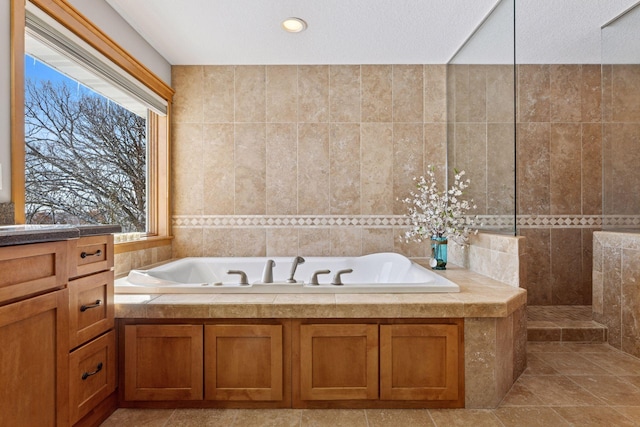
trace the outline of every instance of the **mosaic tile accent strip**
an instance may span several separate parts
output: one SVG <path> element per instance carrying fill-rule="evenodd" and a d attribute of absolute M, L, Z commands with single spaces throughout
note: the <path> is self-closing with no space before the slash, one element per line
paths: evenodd
<path fill-rule="evenodd" d="M 348 226 L 357 226 L 371 228 L 387 228 L 397 226 L 406 226 L 410 223 L 404 215 L 385 216 L 371 215 L 356 215 L 352 216 L 338 215 L 207 215 L 200 216 L 193 215 L 176 215 L 171 218 L 173 227 L 190 228 L 194 227 L 235 228 L 260 227 L 273 228 L 289 228 L 312 227 L 316 228 Z M 640 216 L 616 216 L 578 215 L 522 215 L 517 218 L 518 228 L 599 228 L 605 227 L 628 228 L 640 228 Z M 482 215 L 477 217 L 482 229 L 489 230 L 513 228 L 514 217 L 510 215 Z"/>

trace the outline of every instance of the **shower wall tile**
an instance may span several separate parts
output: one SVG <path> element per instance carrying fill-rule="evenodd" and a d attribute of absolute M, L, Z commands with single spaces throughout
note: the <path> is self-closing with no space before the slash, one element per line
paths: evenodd
<path fill-rule="evenodd" d="M 578 122 L 582 119 L 581 90 L 581 65 L 576 65 L 554 64 L 549 66 L 550 73 L 550 118 L 551 122 Z"/>
<path fill-rule="evenodd" d="M 392 85 L 393 77 L 391 65 L 361 65 L 361 88 L 362 92 L 361 105 L 361 122 L 392 122 L 392 106 Z"/>
<path fill-rule="evenodd" d="M 583 295 L 582 278 L 582 229 L 554 229 L 551 229 L 551 271 L 552 305 L 585 305 L 585 299 Z"/>
<path fill-rule="evenodd" d="M 637 357 L 640 356 L 640 340 L 637 339 L 640 335 L 640 326 L 637 320 L 640 313 L 640 250 L 634 249 L 623 248 L 622 257 L 622 287 L 621 292 L 622 296 L 621 301 L 621 349 Z"/>
<path fill-rule="evenodd" d="M 234 160 L 234 127 L 232 123 L 222 124 L 205 124 L 203 131 L 203 153 L 202 158 L 205 165 L 215 164 L 215 167 L 203 167 L 202 174 L 202 181 L 204 196 L 203 210 L 205 215 L 222 214 L 233 214 L 235 207 L 235 192 L 228 190 L 235 187 Z M 187 186 L 183 191 L 189 191 Z"/>
<path fill-rule="evenodd" d="M 428 122 L 445 123 L 447 118 L 446 113 L 447 109 L 446 76 L 447 65 L 425 65 L 424 68 L 424 121 Z"/>
<path fill-rule="evenodd" d="M 394 204 L 394 214 L 404 214 L 406 211 L 406 206 L 401 200 L 409 196 L 409 192 L 414 188 L 415 184 L 413 178 L 424 174 L 423 167 L 424 162 L 423 124 L 394 123 L 393 130 L 393 168 Z"/>
<path fill-rule="evenodd" d="M 612 116 L 613 106 L 612 108 L 613 92 L 612 81 L 613 65 L 609 65 L 603 64 L 601 69 L 602 77 L 602 98 L 601 102 L 602 112 L 602 118 L 603 122 L 612 122 Z"/>
<path fill-rule="evenodd" d="M 266 104 L 266 66 L 246 66 L 235 66 L 235 122 L 265 122 Z"/>
<path fill-rule="evenodd" d="M 330 130 L 330 175 L 331 207 L 330 211 L 331 215 L 342 214 L 348 214 L 355 215 L 360 214 L 361 175 L 360 154 L 361 150 L 360 139 L 360 124 L 333 123 Z"/>
<path fill-rule="evenodd" d="M 549 122 L 544 123 L 518 123 L 517 128 L 517 160 L 518 180 L 517 184 L 518 204 L 517 210 L 518 214 L 550 214 L 550 151 L 549 142 L 551 126 Z"/>
<path fill-rule="evenodd" d="M 517 233 L 526 238 L 527 253 L 526 262 L 527 279 L 526 283 L 527 295 L 527 303 L 533 305 L 552 305 L 551 266 L 551 229 L 522 229 Z"/>
<path fill-rule="evenodd" d="M 514 116 L 515 109 L 514 92 L 514 67 L 511 65 L 486 66 L 486 102 L 487 122 L 492 123 L 513 123 L 515 119 Z"/>
<path fill-rule="evenodd" d="M 581 270 L 582 274 L 582 292 L 583 304 L 587 305 L 592 304 L 593 271 L 593 234 L 596 229 L 582 229 L 582 266 Z"/>
<path fill-rule="evenodd" d="M 204 66 L 203 71 L 204 75 L 203 80 L 203 85 L 198 89 L 203 100 L 203 119 L 205 123 L 230 123 L 234 122 L 234 113 L 235 93 L 234 89 L 235 71 L 234 66 Z"/>
<path fill-rule="evenodd" d="M 329 135 L 329 124 L 302 123 L 298 127 L 298 214 L 330 214 L 330 158 Z"/>
<path fill-rule="evenodd" d="M 235 214 L 266 214 L 266 200 L 265 196 L 266 184 L 266 146 L 265 139 L 266 127 L 265 123 L 235 123 L 235 153 L 236 159 L 235 164 Z"/>
<path fill-rule="evenodd" d="M 487 153 L 486 176 L 487 187 L 492 190 L 487 192 L 486 207 L 486 213 L 489 215 L 505 215 L 512 214 L 515 201 L 514 163 L 515 159 L 515 147 L 513 142 L 514 128 L 514 123 L 488 123 L 486 132 L 487 138 Z"/>
<path fill-rule="evenodd" d="M 274 124 L 268 123 L 266 127 L 266 213 L 272 215 L 293 215 L 297 213 L 298 204 L 297 168 L 298 164 L 297 127 L 296 123 L 288 123 Z"/>
<path fill-rule="evenodd" d="M 279 65 L 277 66 L 266 66 L 266 121 L 272 123 L 295 123 L 297 120 L 297 106 L 298 96 L 297 92 L 298 80 L 298 71 L 296 66 Z"/>
<path fill-rule="evenodd" d="M 190 214 L 199 215 L 203 214 L 203 132 L 203 125 L 199 123 L 176 123 L 172 128 L 172 135 L 173 141 L 181 141 L 173 144 L 172 161 L 172 211 L 183 215 Z"/>
<path fill-rule="evenodd" d="M 469 79 L 469 65 L 455 65 L 450 69 L 452 74 L 450 82 L 453 93 L 452 100 L 452 110 L 450 113 L 450 118 L 452 113 L 454 123 L 464 123 L 469 122 L 470 94 Z"/>
<path fill-rule="evenodd" d="M 602 77 L 601 66 L 596 64 L 585 64 L 581 66 L 582 71 L 581 100 L 581 118 L 582 122 L 602 122 Z"/>
<path fill-rule="evenodd" d="M 423 111 L 424 105 L 423 92 L 424 94 L 423 75 L 423 65 L 393 65 L 393 118 L 394 122 L 423 122 Z"/>
<path fill-rule="evenodd" d="M 550 211 L 551 215 L 562 214 L 581 214 L 581 165 L 581 154 L 582 138 L 581 127 L 579 123 L 552 123 L 551 127 L 549 155 L 550 159 Z"/>
<path fill-rule="evenodd" d="M 518 65 L 518 122 L 550 122 L 550 65 Z"/>
<path fill-rule="evenodd" d="M 468 122 L 487 122 L 487 92 L 486 88 L 487 78 L 486 72 L 488 67 L 483 65 L 469 65 L 469 111 Z"/>
<path fill-rule="evenodd" d="M 393 125 L 389 123 L 362 123 L 361 128 L 361 206 L 363 215 L 371 215 L 375 214 L 386 215 L 393 213 L 393 155 L 394 151 L 393 138 Z"/>
<path fill-rule="evenodd" d="M 175 91 L 172 107 L 172 119 L 174 123 L 201 123 L 203 119 L 203 103 L 204 95 L 202 90 L 203 84 L 203 66 L 182 66 L 182 67 L 172 67 L 172 86 Z"/>
<path fill-rule="evenodd" d="M 612 121 L 617 122 L 640 122 L 640 102 L 637 101 L 640 99 L 640 66 L 636 65 L 615 65 L 612 69 L 611 79 L 612 91 L 611 107 L 612 109 Z"/>
<path fill-rule="evenodd" d="M 360 90 L 360 65 L 332 65 L 329 67 L 330 75 L 330 121 L 335 122 L 360 122 L 360 105 L 361 101 Z"/>
<path fill-rule="evenodd" d="M 581 152 L 582 156 L 581 162 L 582 168 L 582 213 L 585 215 L 597 215 L 602 214 L 602 127 L 600 123 L 582 123 L 582 148 Z"/>
<path fill-rule="evenodd" d="M 298 66 L 298 122 L 329 122 L 329 66 L 324 65 L 322 66 Z"/>

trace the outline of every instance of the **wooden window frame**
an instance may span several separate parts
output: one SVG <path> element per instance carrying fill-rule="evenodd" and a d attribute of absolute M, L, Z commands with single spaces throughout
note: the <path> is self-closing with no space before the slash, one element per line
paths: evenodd
<path fill-rule="evenodd" d="M 145 249 L 166 245 L 171 240 L 170 213 L 170 124 L 171 104 L 174 90 L 64 0 L 27 0 L 58 22 L 167 102 L 167 117 L 151 113 L 148 123 L 148 132 L 147 141 L 149 146 L 148 157 L 148 232 L 145 238 L 138 241 L 116 244 L 116 253 Z M 15 224 L 25 223 L 25 187 L 24 78 L 25 30 L 25 0 L 11 0 L 11 175 L 11 196 L 15 210 Z"/>

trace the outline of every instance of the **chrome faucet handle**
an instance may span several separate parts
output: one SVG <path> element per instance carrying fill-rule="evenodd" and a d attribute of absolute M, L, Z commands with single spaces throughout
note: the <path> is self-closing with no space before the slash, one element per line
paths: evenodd
<path fill-rule="evenodd" d="M 240 278 L 239 285 L 244 286 L 249 285 L 246 274 L 244 271 L 238 270 L 229 270 L 228 269 L 227 274 L 236 274 L 240 275 Z"/>
<path fill-rule="evenodd" d="M 298 264 L 302 264 L 306 261 L 305 260 L 304 258 L 300 256 L 296 256 L 293 260 L 289 279 L 287 279 L 287 283 L 297 283 L 297 282 L 294 278 L 295 272 L 297 268 Z"/>
<path fill-rule="evenodd" d="M 318 279 L 318 275 L 321 274 L 330 274 L 330 270 L 324 269 L 326 270 L 318 270 L 314 272 L 309 282 L 310 285 L 314 285 L 315 286 L 319 285 Z"/>
<path fill-rule="evenodd" d="M 273 283 L 273 268 L 276 264 L 274 260 L 268 259 L 270 260 L 267 260 L 263 271 L 262 278 L 262 283 Z"/>
<path fill-rule="evenodd" d="M 352 273 L 354 269 L 342 269 L 344 270 L 340 270 L 335 274 L 331 284 L 337 286 L 342 286 L 343 284 L 341 280 L 341 275 L 344 274 Z"/>

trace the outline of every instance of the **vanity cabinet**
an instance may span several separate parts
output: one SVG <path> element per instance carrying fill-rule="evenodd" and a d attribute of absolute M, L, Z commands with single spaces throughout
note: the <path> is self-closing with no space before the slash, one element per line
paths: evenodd
<path fill-rule="evenodd" d="M 67 261 L 66 242 L 53 242 L 28 245 L 0 247 L 0 426 L 23 426 L 30 425 L 47 426 L 66 426 L 68 417 L 68 392 L 66 379 L 68 375 L 67 353 L 68 341 L 67 276 Z"/>
<path fill-rule="evenodd" d="M 114 402 L 117 382 L 117 356 L 114 326 L 114 261 L 113 234 L 82 237 L 68 241 L 69 267 L 69 279 L 68 283 L 69 295 L 68 305 L 69 313 L 69 374 L 70 424 L 73 425 L 96 409 L 100 404 L 111 396 Z"/>

